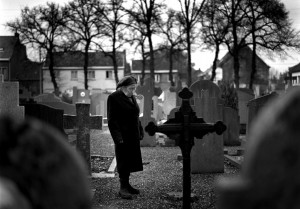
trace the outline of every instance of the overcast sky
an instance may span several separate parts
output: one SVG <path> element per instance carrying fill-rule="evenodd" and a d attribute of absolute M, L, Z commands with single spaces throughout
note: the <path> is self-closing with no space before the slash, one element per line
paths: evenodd
<path fill-rule="evenodd" d="M 3 25 L 7 22 L 15 19 L 20 16 L 20 10 L 25 6 L 34 7 L 32 6 L 43 5 L 47 2 L 55 2 L 63 5 L 70 0 L 0 0 L 0 36 L 7 35 L 14 35 L 6 29 Z M 201 70 L 205 70 L 210 67 L 213 59 L 213 52 L 204 52 L 196 51 L 193 55 L 192 60 L 195 64 L 196 69 L 200 68 Z M 283 2 L 290 13 L 290 17 L 292 20 L 295 27 L 300 30 L 300 0 L 280 0 Z M 290 67 L 294 66 L 300 62 L 300 54 L 298 55 L 292 54 L 293 58 L 289 58 L 283 61 L 281 60 L 273 61 L 264 59 L 270 67 L 275 68 L 281 71 L 287 70 L 289 66 Z M 226 50 L 222 50 L 219 57 L 220 58 L 226 54 Z M 176 0 L 168 0 L 171 1 L 178 1 Z"/>

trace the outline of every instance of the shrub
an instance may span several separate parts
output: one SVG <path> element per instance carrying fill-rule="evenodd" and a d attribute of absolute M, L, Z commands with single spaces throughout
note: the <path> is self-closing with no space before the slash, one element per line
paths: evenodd
<path fill-rule="evenodd" d="M 219 87 L 221 91 L 221 97 L 224 101 L 224 106 L 226 107 L 230 107 L 234 109 L 238 110 L 238 97 L 237 92 L 234 86 L 233 82 L 223 81 L 222 80 L 219 84 Z"/>

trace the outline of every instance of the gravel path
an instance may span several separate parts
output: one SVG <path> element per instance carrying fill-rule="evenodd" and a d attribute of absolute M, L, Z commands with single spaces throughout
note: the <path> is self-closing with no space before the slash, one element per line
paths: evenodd
<path fill-rule="evenodd" d="M 119 188 L 118 175 L 114 178 L 92 179 L 91 184 L 92 189 L 96 189 L 93 201 L 93 209 L 142 209 L 181 208 L 182 204 L 182 200 L 171 198 L 167 193 L 174 192 L 182 192 L 182 163 L 177 160 L 177 155 L 181 153 L 180 149 L 177 147 L 144 147 L 141 148 L 144 165 L 144 171 L 131 174 L 131 184 L 137 187 L 141 190 L 141 194 L 136 196 L 133 200 L 123 200 L 117 195 Z M 214 187 L 215 178 L 222 176 L 228 176 L 239 175 L 239 169 L 232 166 L 225 161 L 224 165 L 225 171 L 224 173 L 209 174 L 192 174 L 192 193 L 196 194 L 197 200 L 191 204 L 192 208 L 211 209 L 215 209 L 216 197 Z M 92 153 L 97 154 L 110 156 L 114 155 L 113 144 L 106 127 L 102 131 L 98 131 L 91 134 L 92 142 L 91 140 Z"/>

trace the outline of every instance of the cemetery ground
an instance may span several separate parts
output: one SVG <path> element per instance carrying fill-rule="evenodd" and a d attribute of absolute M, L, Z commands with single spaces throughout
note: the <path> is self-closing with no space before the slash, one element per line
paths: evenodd
<path fill-rule="evenodd" d="M 135 195 L 133 200 L 125 200 L 118 197 L 119 185 L 118 175 L 115 171 L 114 177 L 104 178 L 90 178 L 91 188 L 93 192 L 93 209 L 127 209 L 131 208 L 140 209 L 145 208 L 149 209 L 170 208 L 182 208 L 182 199 L 176 196 L 182 192 L 182 161 L 178 160 L 178 155 L 182 154 L 179 147 L 163 147 L 158 145 L 154 147 L 141 147 L 144 167 L 144 171 L 131 174 L 130 183 L 135 187 L 140 188 L 141 195 Z M 216 207 L 217 196 L 215 190 L 216 179 L 220 177 L 231 177 L 239 174 L 241 170 L 224 158 L 224 173 L 194 174 L 191 175 L 191 191 L 195 196 L 190 208 L 215 209 Z M 105 167 L 109 166 L 110 160 L 114 155 L 114 145 L 107 127 L 105 125 L 102 130 L 91 130 L 91 155 L 95 156 L 110 157 L 97 164 L 92 159 L 92 167 L 102 167 L 94 169 L 99 171 Z M 225 147 L 226 150 L 235 152 L 238 147 Z"/>

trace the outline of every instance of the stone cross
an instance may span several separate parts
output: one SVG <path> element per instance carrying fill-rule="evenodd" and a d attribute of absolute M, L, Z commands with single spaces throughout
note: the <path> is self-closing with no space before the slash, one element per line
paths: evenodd
<path fill-rule="evenodd" d="M 87 163 L 89 174 L 91 174 L 91 167 L 90 146 L 90 129 L 97 129 L 101 130 L 102 128 L 102 116 L 90 116 L 89 112 L 90 108 L 90 104 L 86 103 L 76 103 L 76 115 L 64 115 L 64 128 L 67 129 L 77 128 L 77 135 L 76 146 L 77 148 L 82 154 Z"/>
<path fill-rule="evenodd" d="M 182 103 L 180 109 L 175 114 L 175 118 L 170 119 L 160 126 L 156 126 L 152 121 L 144 128 L 150 135 L 154 135 L 157 131 L 166 134 L 170 139 L 175 139 L 176 143 L 181 149 L 182 154 L 183 158 L 183 206 L 182 208 L 186 209 L 190 208 L 191 197 L 191 168 L 190 155 L 192 147 L 194 144 L 194 137 L 201 139 L 206 134 L 215 132 L 219 135 L 223 133 L 226 129 L 226 127 L 220 120 L 214 124 L 207 123 L 201 118 L 197 118 L 196 113 L 192 109 L 189 102 L 193 94 L 188 88 L 184 88 L 180 93 L 179 91 L 179 97 L 182 98 Z"/>

